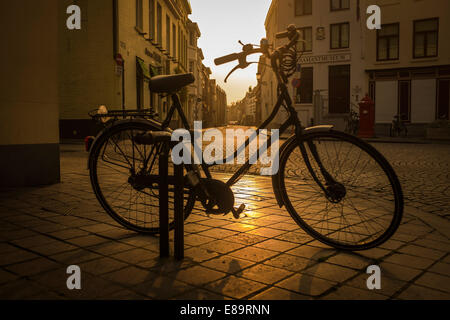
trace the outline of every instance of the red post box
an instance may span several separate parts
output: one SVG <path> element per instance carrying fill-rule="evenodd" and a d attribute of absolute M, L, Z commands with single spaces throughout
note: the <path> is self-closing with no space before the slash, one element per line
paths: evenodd
<path fill-rule="evenodd" d="M 374 137 L 375 115 L 375 105 L 373 100 L 366 94 L 366 95 L 359 104 L 360 110 L 360 120 L 359 133 L 359 137 L 364 138 L 369 138 Z"/>

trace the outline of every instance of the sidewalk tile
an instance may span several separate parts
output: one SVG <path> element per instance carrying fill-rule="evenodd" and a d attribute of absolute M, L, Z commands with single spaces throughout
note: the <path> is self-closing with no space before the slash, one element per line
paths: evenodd
<path fill-rule="evenodd" d="M 245 247 L 247 248 L 240 249 L 229 254 L 231 256 L 248 260 L 258 262 L 260 262 L 267 259 L 279 254 L 278 252 L 272 251 L 265 249 L 261 249 L 253 247 Z"/>
<path fill-rule="evenodd" d="M 334 287 L 338 283 L 322 279 L 305 274 L 297 274 L 281 282 L 276 284 L 276 286 L 282 288 L 302 294 L 310 296 L 318 296 L 329 290 Z"/>
<path fill-rule="evenodd" d="M 197 286 L 201 286 L 207 283 L 217 280 L 226 276 L 226 274 L 222 272 L 215 271 L 201 266 L 193 266 L 186 269 L 172 272 L 169 276 L 173 277 L 177 280 L 190 284 Z"/>
<path fill-rule="evenodd" d="M 404 266 L 423 270 L 429 267 L 433 264 L 433 260 L 418 257 L 406 254 L 399 253 L 395 253 L 395 254 L 384 259 L 385 262 L 390 262 L 396 264 L 402 265 Z"/>
<path fill-rule="evenodd" d="M 264 264 L 284 269 L 289 271 L 296 272 L 300 271 L 304 269 L 317 263 L 316 261 L 305 258 L 284 253 L 280 255 L 265 261 L 264 260 Z"/>
<path fill-rule="evenodd" d="M 254 262 L 233 257 L 227 256 L 222 256 L 202 263 L 203 266 L 216 270 L 230 274 L 237 274 L 235 273 L 241 274 L 241 270 L 250 266 L 254 264 Z"/>
<path fill-rule="evenodd" d="M 420 278 L 415 281 L 415 284 L 425 287 L 436 289 L 447 292 L 450 297 L 450 277 L 445 276 L 436 274 L 431 272 L 425 272 L 427 273 L 423 274 Z"/>
<path fill-rule="evenodd" d="M 265 287 L 265 285 L 260 283 L 234 276 L 230 276 L 223 279 L 221 279 L 207 285 L 205 288 L 220 294 L 226 296 L 236 299 L 242 299 L 247 296 Z"/>
<path fill-rule="evenodd" d="M 283 289 L 275 287 L 272 287 L 258 294 L 252 298 L 250 299 L 253 300 L 309 300 L 312 298 L 311 297 L 293 292 Z"/>
<path fill-rule="evenodd" d="M 304 270 L 302 273 L 308 274 L 312 276 L 328 280 L 335 282 L 343 282 L 347 280 L 352 277 L 357 276 L 358 272 L 354 270 L 336 265 L 331 264 L 323 262 L 325 263 L 319 263 Z"/>
<path fill-rule="evenodd" d="M 267 284 L 272 284 L 281 280 L 282 279 L 286 278 L 292 274 L 292 272 L 270 266 L 262 264 L 258 264 L 252 267 L 247 268 L 240 273 L 241 277 L 260 282 Z"/>
<path fill-rule="evenodd" d="M 292 243 L 290 242 L 273 239 L 269 239 L 269 240 L 259 243 L 255 244 L 254 246 L 258 248 L 267 249 L 282 252 L 287 251 L 299 246 L 298 244 Z"/>
<path fill-rule="evenodd" d="M 87 262 L 81 263 L 79 266 L 82 272 L 88 272 L 95 275 L 99 275 L 111 272 L 116 270 L 121 269 L 127 266 L 127 264 L 110 258 L 104 257 L 105 258 L 101 258 Z"/>
<path fill-rule="evenodd" d="M 321 299 L 330 300 L 386 300 L 388 297 L 377 293 L 378 290 L 365 290 L 344 285 L 336 290 L 328 294 Z"/>
<path fill-rule="evenodd" d="M 450 294 L 440 291 L 420 286 L 414 285 L 412 285 L 409 287 L 398 296 L 399 299 L 412 300 L 449 300 L 450 298 Z"/>
<path fill-rule="evenodd" d="M 202 248 L 224 254 L 233 251 L 243 248 L 244 246 L 245 245 L 241 244 L 224 240 L 215 240 L 217 241 L 210 242 L 206 244 L 200 246 L 200 248 Z"/>

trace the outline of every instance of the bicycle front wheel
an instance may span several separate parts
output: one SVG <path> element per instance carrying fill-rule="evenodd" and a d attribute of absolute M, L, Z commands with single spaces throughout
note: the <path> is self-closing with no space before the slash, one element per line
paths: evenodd
<path fill-rule="evenodd" d="M 353 136 L 337 131 L 306 133 L 299 142 L 296 138 L 289 141 L 280 158 L 280 186 L 284 203 L 288 211 L 297 224 L 309 234 L 321 242 L 338 249 L 355 251 L 368 249 L 378 246 L 388 240 L 395 232 L 401 221 L 403 210 L 403 197 L 400 184 L 394 171 L 386 159 L 372 146 Z M 323 177 L 328 173 L 331 176 L 333 183 Z M 305 147 L 305 154 L 301 153 L 300 144 Z M 308 168 L 306 160 L 311 164 Z"/>
<path fill-rule="evenodd" d="M 151 130 L 159 130 L 148 123 L 141 121 L 133 121 L 115 125 L 108 129 L 100 136 L 92 147 L 89 160 L 90 176 L 92 186 L 98 200 L 107 213 L 120 224 L 127 228 L 141 233 L 154 234 L 159 233 L 159 186 L 157 182 L 150 184 L 144 181 L 146 177 L 158 175 L 159 169 L 159 155 L 161 151 L 161 144 L 147 145 L 137 145 L 134 141 L 135 136 Z M 185 188 L 184 197 L 184 214 L 185 220 L 192 210 L 195 202 L 195 197 L 192 189 Z M 174 187 L 169 185 L 169 212 L 170 228 L 174 228 Z M 169 165 L 169 175 L 173 174 L 173 166 Z"/>

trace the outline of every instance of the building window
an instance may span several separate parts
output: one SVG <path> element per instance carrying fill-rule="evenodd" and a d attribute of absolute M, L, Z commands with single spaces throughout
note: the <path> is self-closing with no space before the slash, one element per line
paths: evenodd
<path fill-rule="evenodd" d="M 166 16 L 166 49 L 168 54 L 170 55 L 171 51 L 171 23 L 170 18 L 167 14 Z"/>
<path fill-rule="evenodd" d="M 142 31 L 143 29 L 143 0 L 136 0 L 136 28 Z"/>
<path fill-rule="evenodd" d="M 162 44 L 162 8 L 160 4 L 158 2 L 157 7 L 157 41 L 161 46 Z"/>
<path fill-rule="evenodd" d="M 189 72 L 192 73 L 194 72 L 194 62 L 192 59 L 189 63 Z"/>
<path fill-rule="evenodd" d="M 431 19 L 416 21 L 414 21 L 414 49 L 413 54 L 414 58 L 436 57 L 438 54 L 438 38 L 439 18 Z"/>
<path fill-rule="evenodd" d="M 301 52 L 311 52 L 312 50 L 312 27 L 307 27 L 305 28 L 301 28 L 299 31 L 300 35 L 300 39 L 304 40 L 306 42 L 300 41 L 299 40 L 298 47 Z"/>
<path fill-rule="evenodd" d="M 330 0 L 330 7 L 331 11 L 345 10 L 350 8 L 350 1 L 348 0 Z"/>
<path fill-rule="evenodd" d="M 395 60 L 399 59 L 399 23 L 383 25 L 381 29 L 377 31 L 377 61 Z"/>
<path fill-rule="evenodd" d="M 313 101 L 313 70 L 312 66 L 307 68 L 302 68 L 301 73 L 301 77 L 300 86 L 297 90 L 296 95 L 296 103 L 312 103 Z"/>
<path fill-rule="evenodd" d="M 155 39 L 155 0 L 149 0 L 149 35 L 151 39 Z"/>
<path fill-rule="evenodd" d="M 339 24 L 332 24 L 330 27 L 330 32 L 331 34 L 330 39 L 331 45 L 331 49 L 336 49 L 349 48 L 350 36 L 350 32 L 349 23 L 341 23 Z"/>
<path fill-rule="evenodd" d="M 173 53 L 173 57 L 176 58 L 177 52 L 176 48 L 177 38 L 177 33 L 176 26 L 177 25 L 173 24 L 172 29 L 172 37 Z"/>
<path fill-rule="evenodd" d="M 311 15 L 312 13 L 312 0 L 295 0 L 295 16 Z"/>

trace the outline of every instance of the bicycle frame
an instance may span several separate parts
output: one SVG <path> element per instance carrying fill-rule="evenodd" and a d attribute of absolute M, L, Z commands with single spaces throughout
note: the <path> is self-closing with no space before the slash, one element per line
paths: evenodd
<path fill-rule="evenodd" d="M 282 107 L 285 108 L 289 115 L 287 120 L 282 123 L 278 130 L 279 130 L 280 137 L 290 126 L 294 126 L 296 137 L 300 140 L 303 134 L 303 127 L 297 113 L 292 104 L 292 100 L 288 92 L 288 87 L 283 83 L 279 83 L 279 90 L 280 93 L 277 101 L 271 113 L 268 117 L 257 129 L 257 134 L 247 138 L 244 144 L 238 147 L 234 154 L 227 158 L 222 159 L 223 164 L 238 157 L 248 147 L 250 143 L 260 135 L 260 130 L 267 129 L 268 125 L 272 122 Z M 173 103 L 166 118 L 162 124 L 162 130 L 168 129 L 175 111 L 179 113 L 184 128 L 192 133 L 189 123 L 182 108 L 179 98 L 177 94 L 172 94 L 171 96 Z M 233 175 L 226 183 L 229 187 L 238 182 L 241 177 L 251 168 L 250 160 L 247 160 Z M 309 147 L 315 160 L 318 164 L 321 171 L 324 176 L 327 183 L 331 183 L 335 182 L 331 175 L 325 170 L 313 144 L 309 143 Z M 299 143 L 300 149 L 306 164 L 314 179 L 325 192 L 326 189 L 317 177 L 311 165 L 304 145 Z M 209 168 L 217 164 L 205 164 L 202 154 L 201 167 L 207 178 L 212 178 Z M 268 150 L 273 144 L 273 139 L 269 138 L 266 143 L 255 151 L 259 154 L 261 150 Z M 193 165 L 185 164 L 189 172 L 194 169 Z"/>

